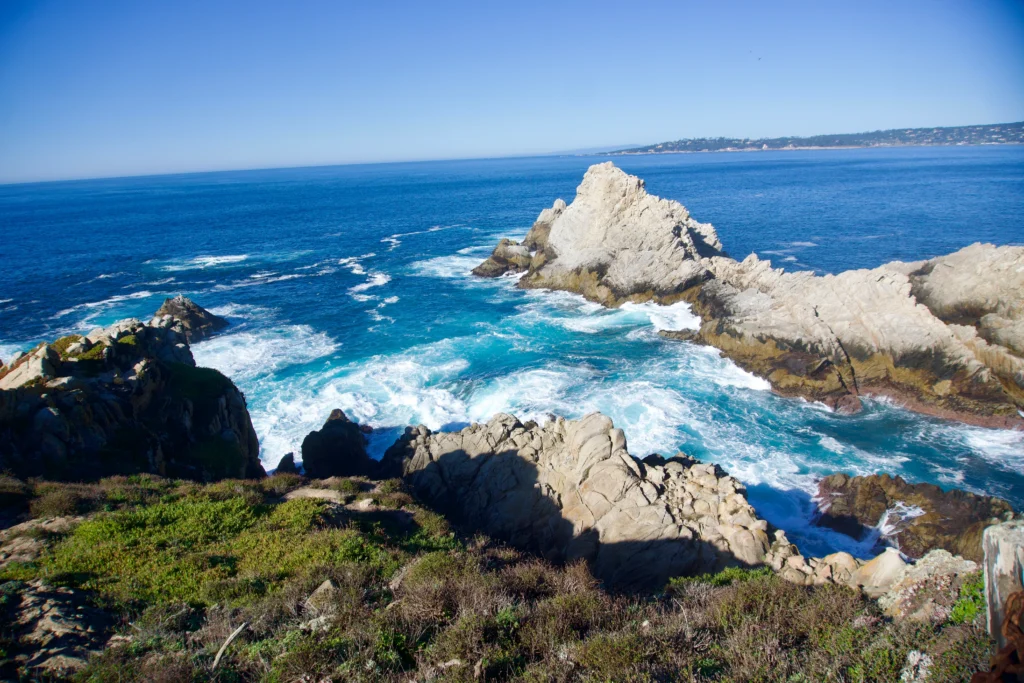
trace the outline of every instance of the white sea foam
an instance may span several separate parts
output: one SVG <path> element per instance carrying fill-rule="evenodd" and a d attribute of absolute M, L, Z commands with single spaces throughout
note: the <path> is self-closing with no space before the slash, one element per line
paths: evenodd
<path fill-rule="evenodd" d="M 841 455 L 847 452 L 848 448 L 831 436 L 822 436 L 819 440 L 821 446 L 833 452 L 833 453 Z"/>
<path fill-rule="evenodd" d="M 668 330 L 676 331 L 681 330 L 695 330 L 699 329 L 701 321 L 700 317 L 693 313 L 689 304 L 685 302 L 679 302 L 666 306 L 650 303 L 635 304 L 629 301 L 621 305 L 620 310 L 636 311 L 646 316 L 657 331 Z"/>
<path fill-rule="evenodd" d="M 120 271 L 113 273 L 105 274 L 101 274 L 92 279 L 93 281 L 107 279 L 111 279 L 122 276 L 127 275 L 128 273 Z"/>
<path fill-rule="evenodd" d="M 0 299 L 0 305 L 6 304 L 11 302 L 15 300 L 11 298 L 6 298 L 4 299 Z"/>
<path fill-rule="evenodd" d="M 209 311 L 215 315 L 230 318 L 236 318 L 249 320 L 254 319 L 262 319 L 267 317 L 273 313 L 272 309 L 256 305 L 232 303 L 229 303 L 224 305 L 210 308 Z"/>
<path fill-rule="evenodd" d="M 141 283 L 137 285 L 127 285 L 124 287 L 143 286 L 161 286 L 173 283 L 176 281 L 176 277 L 169 277 L 167 278 L 150 282 Z"/>
<path fill-rule="evenodd" d="M 372 288 L 382 286 L 390 282 L 391 278 L 388 274 L 379 272 L 371 272 L 366 282 L 352 287 L 347 290 L 351 294 L 356 294 Z"/>
<path fill-rule="evenodd" d="M 210 255 L 198 256 L 183 262 L 168 264 L 161 267 L 162 270 L 169 271 L 177 271 L 213 268 L 220 266 L 239 263 L 248 259 L 249 254 L 232 255 L 214 256 Z"/>
<path fill-rule="evenodd" d="M 156 296 L 153 292 L 146 290 L 139 291 L 127 294 L 117 295 L 101 301 L 83 303 L 57 312 L 53 317 L 56 318 L 62 317 L 81 310 L 101 309 L 115 306 L 126 301 L 146 298 Z"/>
<path fill-rule="evenodd" d="M 8 363 L 15 354 L 29 350 L 33 345 L 29 343 L 14 343 L 0 342 L 0 363 Z"/>
<path fill-rule="evenodd" d="M 810 241 L 795 241 L 787 244 L 791 247 L 798 248 L 805 248 L 816 247 L 819 245 L 817 243 Z"/>
<path fill-rule="evenodd" d="M 266 377 L 286 367 L 304 364 L 331 354 L 338 348 L 338 344 L 325 333 L 317 332 L 305 325 L 269 328 L 258 332 L 246 331 L 221 335 L 193 344 L 191 348 L 197 365 L 218 369 L 237 383 L 246 383 L 262 377 Z"/>
<path fill-rule="evenodd" d="M 474 257 L 458 255 L 440 257 L 414 262 L 409 266 L 413 275 L 440 278 L 470 278 L 472 269 L 479 265 L 480 259 Z M 485 282 L 482 280 L 474 279 L 475 282 Z"/>
<path fill-rule="evenodd" d="M 392 296 L 385 299 L 384 298 L 383 304 L 387 304 L 390 305 L 398 302 L 401 299 L 397 296 Z"/>

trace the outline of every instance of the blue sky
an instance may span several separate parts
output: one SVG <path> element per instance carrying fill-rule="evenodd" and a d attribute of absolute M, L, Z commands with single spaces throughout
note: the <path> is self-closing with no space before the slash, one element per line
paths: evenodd
<path fill-rule="evenodd" d="M 6 0 L 0 3 L 0 182 L 206 170 L 512 155 L 703 136 L 777 136 L 1024 120 L 1024 3 L 1019 0 L 804 2 L 429 2 L 262 1 Z"/>

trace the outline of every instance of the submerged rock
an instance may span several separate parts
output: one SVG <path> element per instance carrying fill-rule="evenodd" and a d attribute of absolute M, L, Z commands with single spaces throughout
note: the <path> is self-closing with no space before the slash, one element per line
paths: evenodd
<path fill-rule="evenodd" d="M 932 484 L 909 484 L 900 477 L 892 477 L 887 474 L 851 477 L 842 473 L 823 478 L 819 483 L 818 503 L 822 512 L 816 523 L 862 540 L 872 533 L 879 535 L 879 540 L 895 544 L 904 554 L 912 558 L 920 558 L 933 549 L 943 549 L 979 563 L 982 558 L 982 535 L 984 528 L 1014 515 L 1011 506 L 1002 499 L 956 490 L 945 491 Z"/>
<path fill-rule="evenodd" d="M 730 565 L 760 565 L 781 552 L 797 553 L 781 533 L 776 533 L 774 544 L 766 521 L 759 519 L 745 498 L 743 485 L 713 465 L 703 464 L 681 455 L 667 460 L 655 455 L 639 462 L 627 453 L 625 437 L 606 416 L 596 413 L 575 421 L 559 418 L 542 426 L 530 422 L 523 424 L 511 415 L 498 415 L 485 425 L 476 424 L 455 433 L 433 433 L 425 427 L 410 428 L 386 454 L 382 464 L 388 476 L 403 476 L 420 498 L 462 523 L 556 561 L 587 560 L 595 574 L 611 585 L 628 588 L 661 587 L 670 576 L 715 571 Z"/>
<path fill-rule="evenodd" d="M 1024 247 L 973 245 L 948 256 L 915 263 L 891 263 L 879 268 L 821 276 L 808 272 L 787 273 L 752 255 L 739 262 L 725 256 L 713 226 L 695 221 L 681 204 L 647 194 L 641 179 L 626 174 L 608 162 L 589 168 L 571 205 L 560 202 L 543 212 L 523 244 L 515 247 L 516 264 L 492 258 L 478 269 L 482 275 L 523 270 L 522 246 L 531 251 L 529 266 L 518 286 L 569 290 L 611 307 L 627 301 L 690 302 L 703 321 L 697 333 L 664 334 L 714 346 L 745 369 L 769 380 L 777 392 L 823 402 L 844 414 L 859 411 L 861 396 L 888 396 L 914 410 L 989 426 L 1024 428 L 1024 270 Z"/>
<path fill-rule="evenodd" d="M 342 410 L 334 409 L 321 429 L 310 433 L 304 438 L 301 448 L 303 469 L 306 475 L 312 478 L 322 479 L 334 476 L 372 476 L 376 472 L 377 464 L 366 452 L 366 441 L 360 426 L 348 418 Z"/>
<path fill-rule="evenodd" d="M 204 480 L 232 477 L 246 478 L 265 475 L 258 456 L 259 446 L 243 396 L 229 379 L 216 370 L 196 367 L 181 322 L 169 316 L 152 325 L 129 319 L 82 335 L 71 335 L 41 346 L 0 371 L 0 468 L 22 477 L 43 475 L 51 479 L 87 479 L 115 474 L 151 473 Z"/>
<path fill-rule="evenodd" d="M 150 323 L 155 325 L 166 316 L 170 316 L 181 323 L 186 339 L 189 343 L 207 338 L 229 325 L 227 320 L 210 312 L 183 295 L 179 295 L 172 298 L 167 298 L 154 315 L 154 320 Z"/>

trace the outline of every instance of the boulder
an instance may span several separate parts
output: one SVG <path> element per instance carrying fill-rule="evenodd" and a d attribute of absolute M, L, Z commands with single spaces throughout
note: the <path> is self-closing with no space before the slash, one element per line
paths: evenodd
<path fill-rule="evenodd" d="M 850 585 L 861 587 L 869 597 L 878 598 L 887 592 L 901 575 L 907 565 L 901 557 L 899 552 L 893 548 L 886 548 L 882 553 L 864 564 L 853 574 L 850 580 Z"/>
<path fill-rule="evenodd" d="M 775 543 L 770 542 L 768 523 L 760 519 L 747 501 L 743 485 L 714 465 L 704 464 L 680 454 L 668 459 L 653 455 L 640 462 L 628 453 L 624 434 L 606 417 L 596 412 L 578 420 L 555 419 L 542 426 L 501 414 L 486 424 L 475 424 L 458 432 L 434 433 L 422 426 L 410 429 L 386 452 L 382 465 L 384 476 L 403 476 L 420 498 L 461 523 L 556 561 L 587 560 L 596 576 L 613 586 L 625 588 L 661 587 L 671 576 L 715 571 L 731 565 L 758 566 L 780 553 L 797 554 L 782 534 L 775 534 Z"/>
<path fill-rule="evenodd" d="M 179 295 L 172 298 L 167 298 L 154 315 L 154 322 L 169 315 L 181 323 L 186 340 L 190 343 L 204 339 L 227 327 L 229 324 L 227 320 L 210 312 L 183 295 Z"/>
<path fill-rule="evenodd" d="M 626 174 L 608 162 L 588 169 L 570 206 L 560 201 L 542 213 L 521 246 L 530 252 L 529 267 L 517 286 L 572 291 L 611 307 L 627 301 L 690 302 L 703 321 L 699 331 L 680 336 L 690 341 L 712 345 L 743 368 L 769 380 L 776 392 L 822 402 L 844 415 L 859 411 L 863 396 L 885 396 L 923 413 L 994 427 L 1024 428 L 1024 247 L 975 244 L 950 255 L 916 263 L 893 262 L 880 267 L 819 276 L 809 272 L 786 272 L 752 254 L 740 262 L 727 257 L 712 225 L 697 222 L 680 203 L 648 195 L 641 179 Z M 511 266 L 506 251 L 514 246 L 507 242 L 495 251 L 504 255 L 482 264 L 477 274 L 492 275 L 524 268 L 525 257 L 519 249 Z"/>
<path fill-rule="evenodd" d="M 1014 515 L 1011 506 L 1003 499 L 957 490 L 945 491 L 932 484 L 909 484 L 904 479 L 885 474 L 853 477 L 843 474 L 834 474 L 819 481 L 818 501 L 820 513 L 816 523 L 859 539 L 875 533 L 880 542 L 895 545 L 909 558 L 920 558 L 933 549 L 944 549 L 975 562 L 982 560 L 982 534 L 985 528 Z"/>
<path fill-rule="evenodd" d="M 532 258 L 529 250 L 526 246 L 509 239 L 502 239 L 489 258 L 472 270 L 472 274 L 483 277 L 498 277 L 507 273 L 518 273 L 527 270 Z"/>
<path fill-rule="evenodd" d="M 294 459 L 294 453 L 288 453 L 280 459 L 274 473 L 282 474 L 286 473 L 297 474 L 299 471 Z"/>
<path fill-rule="evenodd" d="M 321 429 L 310 433 L 304 438 L 301 448 L 303 470 L 308 477 L 320 479 L 336 476 L 373 476 L 377 469 L 377 463 L 367 455 L 365 438 L 358 424 L 350 420 L 341 409 L 334 409 Z"/>

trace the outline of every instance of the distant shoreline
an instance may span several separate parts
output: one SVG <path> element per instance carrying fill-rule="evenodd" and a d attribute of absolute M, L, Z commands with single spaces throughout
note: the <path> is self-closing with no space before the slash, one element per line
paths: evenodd
<path fill-rule="evenodd" d="M 1024 144 L 1024 122 L 1014 122 L 966 126 L 893 129 L 854 133 L 748 138 L 710 137 L 686 138 L 635 147 L 610 150 L 604 154 L 611 156 L 645 154 L 798 150 L 819 149 L 861 149 L 877 147 L 988 146 L 1014 144 Z"/>
<path fill-rule="evenodd" d="M 1024 142 L 1016 141 L 994 143 L 966 143 L 944 144 L 886 144 L 864 145 L 834 146 L 791 146 L 765 149 L 756 147 L 691 150 L 641 151 L 621 151 L 575 155 L 582 157 L 595 156 L 631 156 L 687 154 L 722 153 L 766 152 L 869 149 L 878 148 L 909 148 L 932 147 L 979 147 L 1022 146 Z"/>

